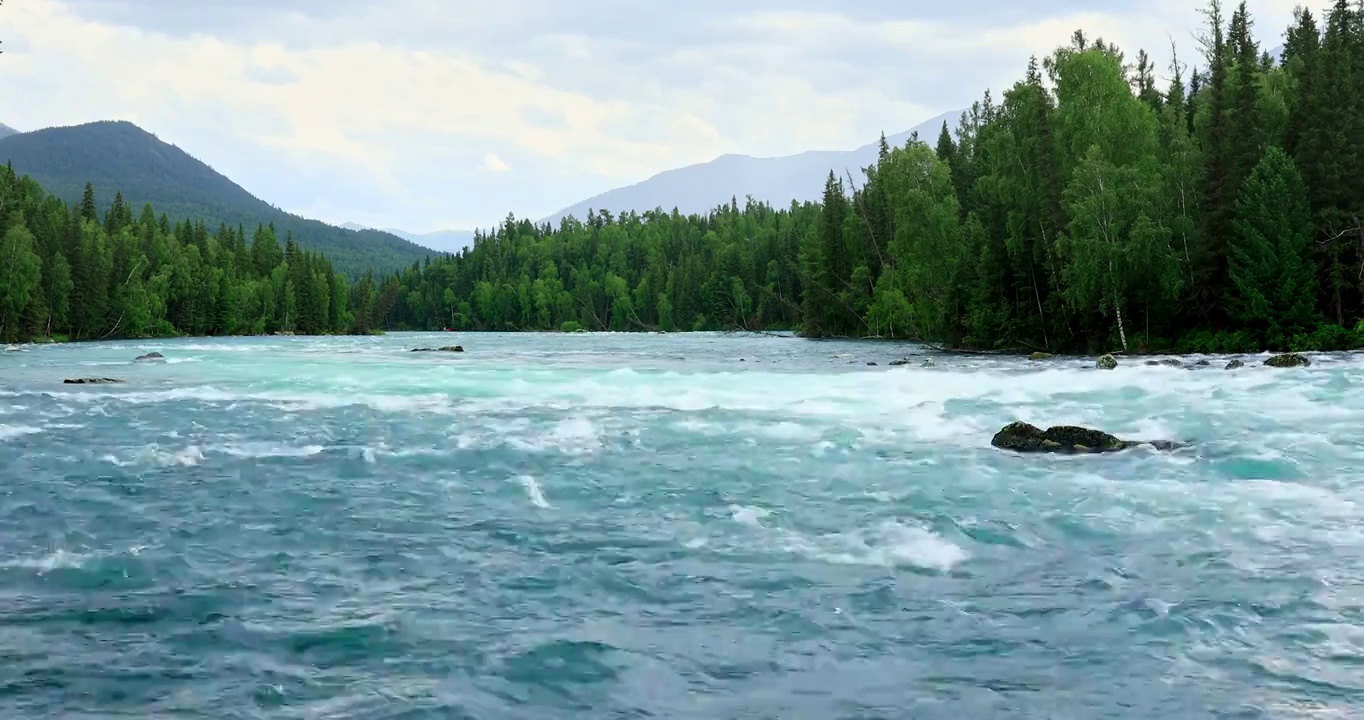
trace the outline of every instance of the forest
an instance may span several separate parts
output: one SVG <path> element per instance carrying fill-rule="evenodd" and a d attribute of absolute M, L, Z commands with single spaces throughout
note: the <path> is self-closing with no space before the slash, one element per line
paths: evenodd
<path fill-rule="evenodd" d="M 366 276 L 352 288 L 317 255 L 279 247 L 269 228 L 258 228 L 249 244 L 240 228 L 170 225 L 146 209 L 136 221 L 117 203 L 100 222 L 93 207 L 66 208 L 26 180 L 3 178 L 0 256 L 29 258 L 0 269 L 0 335 L 10 340 L 60 330 L 76 338 L 178 333 L 367 332 L 373 329 L 545 330 L 795 330 L 808 337 L 894 337 L 977 350 L 1245 352 L 1263 349 L 1346 349 L 1360 344 L 1364 331 L 1364 176 L 1355 171 L 1364 148 L 1364 13 L 1346 0 L 1337 0 L 1321 19 L 1299 8 L 1278 59 L 1259 47 L 1244 2 L 1228 13 L 1217 0 L 1207 6 L 1199 59 L 1192 67 L 1176 59 L 1161 73 L 1143 50 L 1131 58 L 1110 43 L 1076 32 L 1069 44 L 1029 64 L 1022 78 L 997 99 L 987 91 L 954 128 L 944 126 L 936 141 L 913 138 L 903 147 L 882 146 L 878 161 L 855 176 L 829 173 L 822 201 L 779 208 L 737 199 L 704 215 L 597 211 L 552 227 L 510 217 L 457 255 L 424 260 L 387 277 Z"/>
<path fill-rule="evenodd" d="M 382 282 L 367 274 L 352 286 L 344 275 L 334 272 L 326 257 L 300 249 L 289 235 L 281 246 L 272 226 L 257 227 L 249 240 L 243 229 L 221 226 L 212 235 L 202 221 L 173 223 L 145 204 L 137 218 L 119 195 L 101 220 L 89 186 L 81 203 L 73 207 L 46 193 L 32 178 L 20 178 L 7 166 L 0 171 L 0 292 L 0 340 L 8 342 L 46 338 L 74 340 L 181 335 L 367 333 L 391 310 L 399 291 L 395 277 Z"/>

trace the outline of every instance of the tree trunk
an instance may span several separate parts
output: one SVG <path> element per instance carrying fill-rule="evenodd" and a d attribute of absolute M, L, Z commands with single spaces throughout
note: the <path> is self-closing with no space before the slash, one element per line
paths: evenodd
<path fill-rule="evenodd" d="M 1116 310 L 1116 315 L 1119 333 L 1122 346 L 1124 352 L 1128 352 L 1128 345 L 1124 325 L 1123 317 L 1120 305 L 1115 304 Z"/>

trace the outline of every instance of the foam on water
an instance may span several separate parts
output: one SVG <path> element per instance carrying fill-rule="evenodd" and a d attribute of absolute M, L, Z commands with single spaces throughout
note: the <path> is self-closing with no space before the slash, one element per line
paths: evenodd
<path fill-rule="evenodd" d="M 407 352 L 451 337 L 394 335 L 371 338 L 253 338 L 34 346 L 0 359 L 0 665 L 18 679 L 0 691 L 0 718 L 187 714 L 252 717 L 927 717 L 1359 717 L 1364 618 L 1364 362 L 1352 355 L 1318 355 L 1311 368 L 1273 371 L 1251 356 L 1242 370 L 1166 368 L 1129 360 L 1109 373 L 1080 358 L 1031 363 L 1006 358 L 935 356 L 933 367 L 888 367 L 890 360 L 925 352 L 915 346 L 697 334 L 465 335 L 459 359 Z M 1193 447 L 1175 454 L 1139 449 L 1113 456 L 1017 457 L 989 447 L 990 435 L 1010 421 L 1095 426 L 1126 438 L 1183 440 Z M 95 369 L 126 383 L 75 389 L 60 382 Z M 133 363 L 150 350 L 165 354 L 166 363 Z"/>

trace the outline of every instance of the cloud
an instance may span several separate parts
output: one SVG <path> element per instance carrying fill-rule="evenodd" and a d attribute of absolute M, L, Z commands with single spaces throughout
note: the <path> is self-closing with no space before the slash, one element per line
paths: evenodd
<path fill-rule="evenodd" d="M 244 72 L 245 78 L 261 83 L 271 85 L 287 85 L 295 83 L 300 79 L 297 75 L 286 67 L 275 65 L 262 65 L 253 63 L 246 66 Z"/>
<path fill-rule="evenodd" d="M 125 118 L 188 150 L 269 202 L 326 219 L 425 231 L 450 223 L 484 227 L 511 212 L 534 219 L 602 191 L 726 153 L 777 155 L 816 149 L 852 148 L 977 99 L 987 86 L 999 92 L 1021 76 L 1029 55 L 1046 54 L 1078 27 L 1117 42 L 1131 53 L 1144 46 L 1159 58 L 1168 53 L 1167 31 L 1180 40 L 1187 60 L 1194 48 L 1187 31 L 1200 21 L 1188 0 L 1153 0 L 1138 7 L 1120 0 L 960 0 L 948 3 L 812 0 L 695 0 L 686 4 L 655 0 L 390 0 L 244 0 L 233 3 L 189 3 L 182 0 L 27 0 L 4 5 L 5 53 L 0 64 L 0 97 L 25 98 L 0 110 L 0 122 L 27 128 Z M 1253 0 L 1261 38 L 1278 42 L 1293 0 Z"/>
<path fill-rule="evenodd" d="M 484 156 L 484 160 L 481 169 L 495 173 L 502 173 L 511 169 L 510 165 L 493 153 L 489 152 Z"/>

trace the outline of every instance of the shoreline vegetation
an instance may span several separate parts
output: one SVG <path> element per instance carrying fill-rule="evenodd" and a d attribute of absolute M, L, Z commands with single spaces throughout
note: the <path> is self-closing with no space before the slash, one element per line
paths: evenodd
<path fill-rule="evenodd" d="M 596 211 L 549 226 L 510 216 L 459 254 L 428 258 L 392 275 L 348 277 L 270 227 L 208 229 L 201 221 L 172 224 L 145 206 L 137 218 L 120 197 L 101 219 L 89 188 L 82 204 L 70 208 L 12 170 L 0 171 L 0 342 L 63 334 L 74 340 L 193 335 L 333 334 L 396 330 L 517 331 L 797 331 L 801 337 L 909 340 L 948 352 L 1159 355 L 1351 350 L 1364 344 L 1364 179 L 1355 170 L 1364 155 L 1364 11 L 1339 0 L 1319 20 L 1308 10 L 1297 10 L 1279 59 L 1261 50 L 1244 2 L 1229 11 L 1215 0 L 1207 5 L 1198 58 L 1158 71 L 1143 50 L 1134 55 L 1077 30 L 1069 44 L 1028 64 L 1023 78 L 997 99 L 988 92 L 931 146 L 916 136 L 900 148 L 883 143 L 875 165 L 829 173 L 821 202 L 774 206 L 737 198 L 705 215 Z"/>

